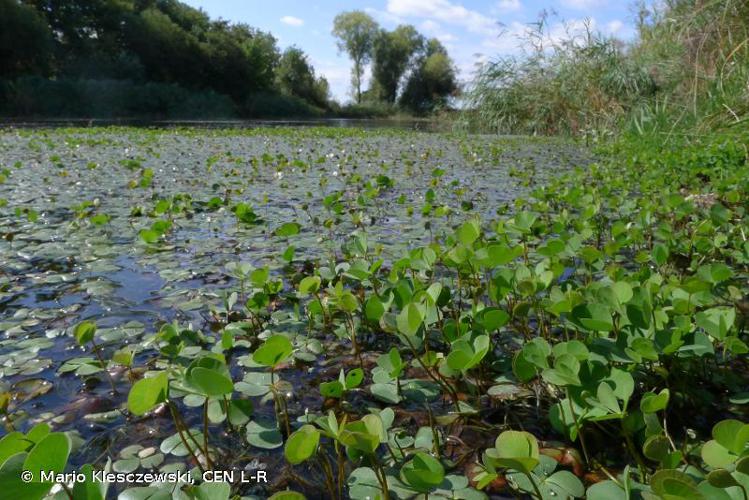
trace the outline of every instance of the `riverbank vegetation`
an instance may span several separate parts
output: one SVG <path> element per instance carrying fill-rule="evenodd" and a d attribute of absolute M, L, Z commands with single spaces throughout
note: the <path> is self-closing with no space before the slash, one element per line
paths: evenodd
<path fill-rule="evenodd" d="M 717 0 L 709 1 L 673 0 L 655 8 L 640 7 L 635 40 L 626 44 L 597 32 L 592 26 L 570 27 L 571 32 L 560 40 L 549 33 L 549 17 L 542 17 L 538 24 L 526 31 L 522 43 L 524 56 L 499 58 L 484 66 L 468 96 L 471 117 L 499 132 L 533 134 L 561 134 L 602 138 L 630 134 L 646 141 L 672 141 L 686 134 L 702 135 L 746 129 L 749 115 L 749 4 L 742 0 Z"/>
<path fill-rule="evenodd" d="M 210 18 L 203 12 L 175 0 L 159 0 L 154 2 L 99 0 L 0 0 L 0 115 L 17 117 L 206 119 L 262 117 L 380 117 L 401 113 L 424 114 L 447 106 L 447 98 L 457 92 L 455 69 L 445 49 L 437 40 L 427 40 L 411 26 L 400 26 L 391 33 L 379 28 L 367 14 L 354 12 L 341 15 L 368 20 L 374 29 L 366 34 L 362 56 L 365 63 L 372 59 L 376 71 L 371 87 L 388 91 L 370 90 L 366 102 L 361 102 L 361 81 L 353 105 L 341 105 L 330 98 L 328 82 L 318 75 L 303 50 L 293 46 L 281 51 L 273 34 L 249 26 Z M 336 34 L 346 37 L 358 21 L 336 29 Z M 362 59 L 353 59 L 358 72 L 363 70 Z M 401 86 L 409 88 L 400 95 Z"/>

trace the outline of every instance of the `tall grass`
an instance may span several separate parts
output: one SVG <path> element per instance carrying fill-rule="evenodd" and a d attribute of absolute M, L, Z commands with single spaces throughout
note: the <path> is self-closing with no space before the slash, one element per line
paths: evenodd
<path fill-rule="evenodd" d="M 520 35 L 519 43 L 524 49 L 521 55 L 497 58 L 483 65 L 479 70 L 474 84 L 467 94 L 468 118 L 501 133 L 582 135 L 596 138 L 624 133 L 654 136 L 662 140 L 677 134 L 703 134 L 717 130 L 746 125 L 749 115 L 749 2 L 745 0 L 667 0 L 659 9 L 640 7 L 636 39 L 627 44 L 606 36 L 586 25 L 567 29 L 561 36 L 546 16 Z"/>
<path fill-rule="evenodd" d="M 652 133 L 669 136 L 682 133 L 703 135 L 716 131 L 746 126 L 749 119 L 749 2 L 745 0 L 670 0 L 662 10 L 643 11 L 639 28 L 639 39 L 632 49 L 632 58 L 649 67 L 660 90 L 652 100 L 641 103 L 640 109 L 631 116 L 631 131 L 641 135 Z"/>

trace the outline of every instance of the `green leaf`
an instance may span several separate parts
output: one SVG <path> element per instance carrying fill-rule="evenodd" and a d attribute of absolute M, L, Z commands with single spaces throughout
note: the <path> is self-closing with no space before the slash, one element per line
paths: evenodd
<path fill-rule="evenodd" d="M 697 488 L 695 483 L 690 476 L 680 471 L 671 469 L 658 470 L 651 478 L 650 484 L 654 493 L 664 498 L 668 498 L 690 500 L 701 500 L 704 498 Z"/>
<path fill-rule="evenodd" d="M 427 493 L 442 483 L 445 477 L 445 472 L 441 463 L 430 455 L 423 452 L 418 452 L 414 457 L 401 468 L 401 476 L 404 482 L 416 490 L 422 493 Z"/>
<path fill-rule="evenodd" d="M 196 367 L 190 371 L 188 379 L 189 383 L 199 389 L 204 395 L 209 397 L 226 395 L 233 393 L 234 387 L 231 378 L 224 374 L 212 369 L 201 367 Z"/>
<path fill-rule="evenodd" d="M 454 370 L 459 371 L 466 372 L 478 365 L 487 353 L 490 346 L 490 339 L 488 335 L 479 335 L 474 340 L 472 345 L 467 340 L 461 339 L 453 343 L 451 351 L 447 358 L 447 365 Z"/>
<path fill-rule="evenodd" d="M 734 308 L 722 307 L 716 307 L 697 313 L 695 317 L 697 326 L 703 329 L 707 334 L 716 339 L 721 340 L 725 339 L 728 332 L 734 324 L 736 313 Z"/>
<path fill-rule="evenodd" d="M 732 476 L 730 472 L 724 469 L 717 469 L 710 472 L 707 476 L 707 481 L 713 486 L 723 489 L 736 486 L 740 486 L 740 483 Z"/>
<path fill-rule="evenodd" d="M 492 332 L 507 324 L 511 318 L 507 312 L 501 309 L 491 308 L 483 311 L 481 322 L 482 326 L 486 329 L 487 332 Z"/>
<path fill-rule="evenodd" d="M 340 399 L 343 396 L 344 388 L 340 381 L 336 380 L 335 381 L 325 382 L 321 383 L 319 387 L 320 392 L 323 397 Z"/>
<path fill-rule="evenodd" d="M 619 303 L 623 305 L 630 301 L 633 297 L 634 294 L 631 286 L 628 282 L 620 281 L 612 284 L 612 289 Z"/>
<path fill-rule="evenodd" d="M 704 461 L 712 468 L 719 468 L 726 467 L 732 464 L 738 457 L 716 441 L 717 440 L 710 440 L 703 445 L 701 451 L 701 455 Z"/>
<path fill-rule="evenodd" d="M 544 481 L 544 484 L 549 487 L 552 491 L 557 493 L 560 497 L 577 498 L 583 497 L 585 493 L 585 489 L 583 483 L 571 472 L 566 470 L 562 470 L 554 473 Z"/>
<path fill-rule="evenodd" d="M 302 494 L 297 492 L 291 491 L 282 491 L 276 493 L 269 497 L 269 500 L 306 500 L 306 497 Z"/>
<path fill-rule="evenodd" d="M 62 433 L 50 433 L 38 443 L 34 446 L 24 460 L 23 469 L 30 471 L 33 475 L 33 482 L 42 482 L 41 479 L 40 471 L 59 473 L 64 471 L 71 448 L 71 444 L 67 435 Z"/>
<path fill-rule="evenodd" d="M 382 301 L 378 297 L 373 295 L 373 296 L 367 299 L 364 309 L 367 320 L 373 323 L 378 323 L 380 319 L 385 312 L 385 307 Z"/>
<path fill-rule="evenodd" d="M 158 242 L 161 235 L 161 233 L 151 229 L 144 229 L 139 231 L 139 236 L 142 241 L 147 244 L 154 244 Z"/>
<path fill-rule="evenodd" d="M 640 402 L 640 408 L 643 413 L 655 413 L 664 410 L 667 406 L 669 399 L 669 390 L 665 388 L 656 395 L 654 392 L 648 392 L 644 394 Z"/>
<path fill-rule="evenodd" d="M 660 435 L 653 435 L 648 438 L 643 445 L 643 454 L 648 458 L 655 461 L 662 462 L 667 459 L 671 451 L 670 442 L 667 437 Z"/>
<path fill-rule="evenodd" d="M 232 425 L 237 426 L 245 425 L 249 421 L 253 411 L 253 403 L 249 400 L 233 399 L 229 401 L 228 416 L 228 420 Z"/>
<path fill-rule="evenodd" d="M 76 482 L 73 487 L 73 498 L 76 500 L 105 500 L 109 484 L 105 482 L 95 482 L 93 474 L 94 470 L 90 464 L 86 464 L 81 467 L 80 472 L 85 475 L 86 479 L 84 482 Z M 111 462 L 108 462 L 104 470 L 109 472 Z"/>
<path fill-rule="evenodd" d="M 606 332 L 613 330 L 613 321 L 611 313 L 607 307 L 601 304 L 595 303 L 580 304 L 572 310 L 571 317 L 574 322 L 588 330 Z"/>
<path fill-rule="evenodd" d="M 253 353 L 252 358 L 255 362 L 267 367 L 275 367 L 289 357 L 293 351 L 293 347 L 290 341 L 286 336 L 278 334 L 270 337 Z"/>
<path fill-rule="evenodd" d="M 95 322 L 87 320 L 77 324 L 74 328 L 73 333 L 79 345 L 83 345 L 87 344 L 93 340 L 96 332 L 97 327 Z"/>
<path fill-rule="evenodd" d="M 480 231 L 478 222 L 474 220 L 471 220 L 466 222 L 460 226 L 457 232 L 457 237 L 460 242 L 467 247 L 471 247 L 474 242 L 480 236 Z"/>
<path fill-rule="evenodd" d="M 661 243 L 657 243 L 659 244 L 654 245 L 652 252 L 652 259 L 654 263 L 659 266 L 663 266 L 666 262 L 669 256 L 669 250 L 667 246 Z"/>
<path fill-rule="evenodd" d="M 345 385 L 347 390 L 353 389 L 359 386 L 364 378 L 364 373 L 361 368 L 357 368 L 350 371 L 346 374 L 345 381 Z"/>
<path fill-rule="evenodd" d="M 415 303 L 409 303 L 398 315 L 396 319 L 396 324 L 399 332 L 404 335 L 408 336 L 412 336 L 416 334 L 424 321 L 424 315 L 421 308 Z"/>
<path fill-rule="evenodd" d="M 316 293 L 319 289 L 321 284 L 321 278 L 318 276 L 308 276 L 301 280 L 299 284 L 299 291 L 302 296 Z"/>
<path fill-rule="evenodd" d="M 555 385 L 564 386 L 570 385 L 577 386 L 582 385 L 578 375 L 580 370 L 580 363 L 574 355 L 564 354 L 555 359 L 554 368 L 543 370 L 542 377 L 548 382 Z"/>
<path fill-rule="evenodd" d="M 629 498 L 626 491 L 613 481 L 607 480 L 591 485 L 586 492 L 586 496 L 587 500 L 628 500 Z"/>
<path fill-rule="evenodd" d="M 377 415 L 370 414 L 357 421 L 346 424 L 340 432 L 339 439 L 341 443 L 348 447 L 368 455 L 373 454 L 384 438 L 385 442 L 387 438 L 381 420 Z"/>
<path fill-rule="evenodd" d="M 714 439 L 723 446 L 733 453 L 739 455 L 743 453 L 749 440 L 749 424 L 745 424 L 740 421 L 733 419 L 728 419 L 718 423 L 713 427 L 712 434 Z"/>
<path fill-rule="evenodd" d="M 274 231 L 275 236 L 286 238 L 293 236 L 299 233 L 301 228 L 301 225 L 295 222 L 290 222 L 283 224 Z"/>
<path fill-rule="evenodd" d="M 318 446 L 320 437 L 320 433 L 313 425 L 305 425 L 290 435 L 285 445 L 284 454 L 288 462 L 294 465 L 304 462 L 314 454 Z"/>
<path fill-rule="evenodd" d="M 274 449 L 283 445 L 283 437 L 275 422 L 267 420 L 253 420 L 246 425 L 246 438 L 249 444 L 256 447 L 264 449 Z"/>
<path fill-rule="evenodd" d="M 487 450 L 486 454 L 496 466 L 510 468 L 528 474 L 539 464 L 539 454 L 538 443 L 535 437 L 530 433 L 523 431 L 515 431 L 509 430 L 501 433 L 497 438 L 495 444 L 495 448 Z"/>
<path fill-rule="evenodd" d="M 26 436 L 19 432 L 11 432 L 0 439 L 0 467 L 10 457 L 18 453 L 24 452 L 28 450 L 33 442 Z"/>
<path fill-rule="evenodd" d="M 138 416 L 144 414 L 158 404 L 166 401 L 168 396 L 168 377 L 166 372 L 162 371 L 158 375 L 148 378 L 144 378 L 135 383 L 131 389 L 128 396 L 128 408 L 130 412 Z"/>

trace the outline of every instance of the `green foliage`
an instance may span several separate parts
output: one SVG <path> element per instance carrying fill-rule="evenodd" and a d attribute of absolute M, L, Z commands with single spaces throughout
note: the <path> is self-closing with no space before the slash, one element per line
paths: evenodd
<path fill-rule="evenodd" d="M 288 462 L 294 465 L 304 462 L 312 456 L 316 451 L 319 443 L 320 433 L 313 425 L 304 425 L 298 430 L 291 434 L 286 442 L 284 450 L 284 454 Z"/>
<path fill-rule="evenodd" d="M 47 75 L 51 69 L 53 56 L 52 33 L 41 15 L 31 6 L 15 0 L 0 0 L 0 79 L 13 79 L 19 76 L 30 74 Z"/>
<path fill-rule="evenodd" d="M 128 408 L 134 415 L 143 415 L 159 403 L 165 402 L 168 398 L 168 390 L 169 382 L 167 373 L 162 371 L 151 377 L 144 378 L 135 383 L 131 389 L 128 396 Z"/>
<path fill-rule="evenodd" d="M 605 36 L 588 25 L 581 30 L 570 26 L 566 37 L 559 41 L 550 33 L 553 22 L 544 14 L 522 41 L 525 55 L 520 57 L 501 57 L 483 65 L 468 97 L 468 118 L 501 132 L 580 135 L 597 142 L 612 135 L 631 134 L 639 139 L 671 140 L 676 129 L 696 134 L 745 126 L 749 110 L 749 93 L 745 84 L 749 69 L 749 47 L 745 41 L 749 35 L 749 9 L 746 2 L 739 0 L 722 0 L 698 6 L 691 0 L 678 0 L 661 5 L 642 6 L 638 13 L 638 38 L 627 44 Z"/>
<path fill-rule="evenodd" d="M 362 94 L 361 87 L 364 68 L 371 58 L 375 40 L 378 34 L 378 26 L 372 17 L 362 11 L 355 10 L 338 14 L 334 20 L 332 34 L 338 39 L 337 43 L 340 51 L 345 51 L 353 61 L 352 76 L 352 83 L 354 90 L 354 94 L 357 103 L 361 103 Z"/>
<path fill-rule="evenodd" d="M 749 471 L 749 426 L 745 423 L 749 244 L 746 239 L 748 174 L 745 144 L 728 135 L 668 149 L 621 143 L 585 168 L 556 169 L 542 177 L 528 159 L 551 146 L 565 152 L 560 141 L 321 129 L 244 131 L 13 130 L 1 136 L 10 165 L 0 166 L 10 207 L 0 207 L 9 274 L 0 279 L 3 339 L 0 352 L 0 414 L 6 427 L 0 446 L 0 487 L 20 498 L 42 496 L 52 485 L 23 486 L 17 477 L 25 462 L 60 468 L 59 450 L 69 449 L 76 465 L 83 461 L 87 428 L 117 430 L 109 443 L 114 471 L 247 469 L 249 456 L 285 457 L 288 487 L 326 498 L 483 498 L 489 496 L 551 498 L 742 498 Z M 507 160 L 524 168 L 507 167 L 526 190 L 502 211 L 485 187 L 458 180 L 500 171 Z M 169 143 L 180 155 L 186 139 L 206 147 L 205 155 L 180 170 L 164 169 Z M 244 493 L 241 485 L 198 483 L 179 490 L 188 498 L 222 498 Z M 124 497 L 172 495 L 173 484 L 116 490 Z M 68 420 L 57 404 L 64 387 L 75 387 L 77 420 Z M 47 440 L 48 428 L 27 428 L 41 418 L 69 434 Z M 77 495 L 106 496 L 97 485 L 82 482 Z M 131 444 L 127 432 L 158 425 Z M 157 233 L 153 243 L 138 244 L 141 229 Z M 144 190 L 123 188 L 142 178 L 151 178 Z M 58 198 L 24 196 L 43 187 Z M 271 483 L 257 486 L 259 496 L 277 493 Z M 110 216 L 101 227 L 89 222 L 94 213 Z M 81 343 L 99 357 L 73 355 Z M 148 320 L 119 321 L 122 315 L 146 315 Z M 119 206 L 117 196 L 128 196 L 133 206 Z M 297 254 L 281 252 L 292 242 Z M 93 467 L 108 469 L 103 457 Z M 98 325 L 82 319 L 96 314 Z M 497 438 L 487 451 L 485 438 Z M 110 377 L 112 392 L 101 386 Z"/>
<path fill-rule="evenodd" d="M 270 367 L 275 367 L 287 359 L 291 354 L 293 348 L 291 343 L 285 335 L 275 335 L 268 338 L 253 354 L 253 360 L 262 365 Z"/>
<path fill-rule="evenodd" d="M 289 47 L 282 54 L 275 72 L 278 87 L 286 94 L 300 98 L 321 108 L 327 108 L 329 88 L 328 84 L 324 77 L 316 78 L 314 70 L 303 51 L 296 47 Z"/>
<path fill-rule="evenodd" d="M 67 434 L 56 432 L 52 432 L 47 424 L 38 424 L 29 430 L 25 435 L 19 432 L 12 432 L 5 435 L 0 441 L 0 485 L 5 495 L 17 496 L 21 498 L 38 499 L 44 498 L 55 483 L 42 477 L 40 473 L 50 474 L 60 474 L 64 472 L 71 449 L 71 441 Z"/>
<path fill-rule="evenodd" d="M 0 113 L 16 116 L 85 117 L 114 118 L 118 117 L 159 118 L 170 118 L 174 119 L 195 117 L 216 118 L 230 118 L 236 116 L 236 107 L 232 100 L 213 91 L 192 90 L 173 83 L 141 82 L 107 79 L 78 79 L 64 78 L 49 80 L 36 76 L 28 76 L 0 83 Z"/>
<path fill-rule="evenodd" d="M 405 464 L 401 469 L 400 473 L 404 482 L 420 493 L 427 493 L 441 484 L 445 477 L 445 472 L 441 463 L 436 459 L 426 453 L 421 452 L 416 454 L 414 458 Z"/>
<path fill-rule="evenodd" d="M 381 30 L 374 40 L 372 53 L 373 63 L 372 75 L 374 85 L 380 99 L 385 102 L 393 104 L 396 100 L 397 95 L 402 78 L 409 64 L 423 44 L 423 38 L 412 25 L 399 25 L 394 31 Z"/>
<path fill-rule="evenodd" d="M 96 323 L 92 321 L 84 321 L 74 326 L 73 333 L 79 345 L 83 346 L 91 342 L 94 338 L 96 330 Z"/>
<path fill-rule="evenodd" d="M 423 52 L 419 56 L 416 62 L 416 66 L 405 83 L 399 102 L 401 106 L 416 113 L 422 114 L 437 111 L 447 106 L 449 97 L 456 95 L 459 91 L 457 72 L 454 63 L 441 43 L 436 39 L 431 39 L 426 42 Z"/>

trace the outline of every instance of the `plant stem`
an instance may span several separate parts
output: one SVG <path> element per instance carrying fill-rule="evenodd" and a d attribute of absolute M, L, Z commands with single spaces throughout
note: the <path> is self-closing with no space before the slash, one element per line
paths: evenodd
<path fill-rule="evenodd" d="M 209 425 L 208 416 L 208 400 L 206 397 L 203 407 L 203 417 L 204 429 L 203 433 L 204 441 L 203 445 L 205 452 L 206 462 L 208 469 L 212 469 L 213 467 L 212 461 L 209 455 L 208 450 L 209 450 L 208 443 L 208 429 Z"/>
<path fill-rule="evenodd" d="M 410 339 L 404 335 L 401 337 L 404 338 L 409 345 L 414 357 L 427 374 L 433 380 L 450 394 L 451 398 L 456 409 L 459 413 L 460 409 L 457 393 L 454 389 L 432 373 L 430 369 L 424 364 Z"/>
<path fill-rule="evenodd" d="M 380 484 L 382 488 L 383 496 L 383 500 L 390 500 L 389 488 L 388 487 L 386 474 L 379 459 L 375 453 L 372 457 L 373 460 L 374 470 Z"/>
<path fill-rule="evenodd" d="M 114 381 L 106 367 L 106 364 L 100 352 L 99 346 L 95 343 L 93 339 L 91 339 L 91 343 L 93 348 L 93 350 L 106 374 L 111 386 L 113 394 L 117 394 L 117 392 Z"/>
<path fill-rule="evenodd" d="M 543 500 L 543 497 L 540 490 L 538 486 L 533 478 L 531 473 L 526 472 L 525 474 L 531 483 L 534 489 L 536 495 L 539 500 Z"/>
<path fill-rule="evenodd" d="M 572 415 L 577 434 L 580 441 L 583 452 L 586 464 L 586 466 L 589 462 L 589 456 L 583 435 L 575 412 L 573 406 L 568 386 L 565 386 L 566 397 L 567 397 L 569 408 Z"/>
<path fill-rule="evenodd" d="M 178 416 L 178 412 L 171 401 L 168 401 L 167 404 L 169 406 L 178 434 L 183 445 L 187 450 L 190 455 L 195 461 L 201 472 L 206 472 L 202 465 L 200 461 L 193 450 L 189 445 L 183 434 L 181 422 L 180 418 Z"/>

